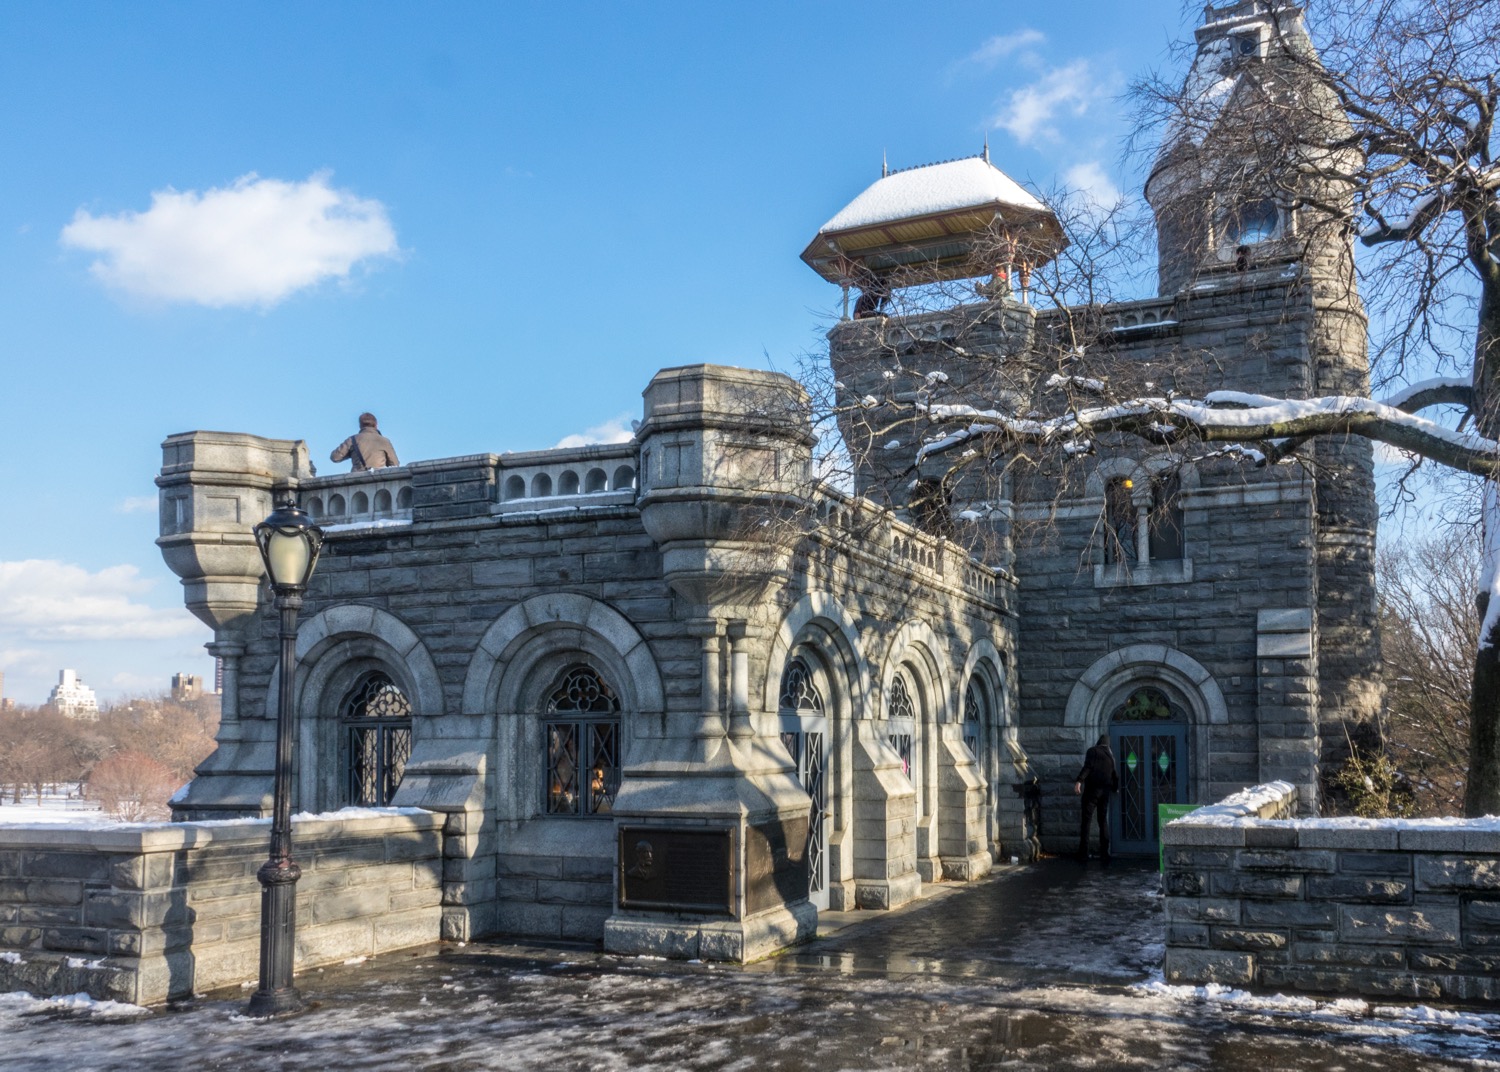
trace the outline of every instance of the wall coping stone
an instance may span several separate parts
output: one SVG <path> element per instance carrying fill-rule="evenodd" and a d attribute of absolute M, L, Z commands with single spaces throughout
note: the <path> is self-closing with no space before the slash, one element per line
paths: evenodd
<path fill-rule="evenodd" d="M 266 817 L 181 822 L 0 825 L 0 850 L 44 848 L 53 851 L 148 853 L 202 848 L 212 844 L 266 843 L 272 819 Z M 439 830 L 445 818 L 442 814 L 416 808 L 349 808 L 320 814 L 298 813 L 292 817 L 294 857 L 298 837 L 336 836 L 342 834 L 369 836 L 406 831 Z"/>

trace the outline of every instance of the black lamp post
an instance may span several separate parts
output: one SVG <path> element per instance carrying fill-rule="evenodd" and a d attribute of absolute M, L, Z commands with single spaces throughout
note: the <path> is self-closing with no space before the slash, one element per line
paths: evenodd
<path fill-rule="evenodd" d="M 263 888 L 259 977 L 259 987 L 249 1002 L 248 1013 L 258 1017 L 272 1016 L 302 1009 L 303 1001 L 293 984 L 295 925 L 295 889 L 301 870 L 291 858 L 290 794 L 294 723 L 297 615 L 323 541 L 323 534 L 288 492 L 270 515 L 253 529 L 280 616 L 280 683 L 276 743 L 273 818 L 268 861 L 256 873 Z"/>

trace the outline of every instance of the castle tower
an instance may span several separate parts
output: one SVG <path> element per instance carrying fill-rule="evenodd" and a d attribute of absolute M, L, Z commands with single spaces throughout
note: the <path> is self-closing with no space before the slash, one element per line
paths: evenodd
<path fill-rule="evenodd" d="M 1236 284 L 1236 277 L 1278 275 L 1295 281 L 1282 308 L 1255 311 L 1264 321 L 1280 320 L 1277 340 L 1224 353 L 1225 375 L 1234 387 L 1279 396 L 1368 395 L 1367 320 L 1355 286 L 1351 228 L 1353 184 L 1340 176 L 1352 173 L 1359 161 L 1348 147 L 1350 125 L 1307 32 L 1302 9 L 1282 0 L 1241 0 L 1224 6 L 1208 5 L 1196 33 L 1197 51 L 1145 190 L 1157 221 L 1160 293 L 1179 297 L 1179 306 Z M 1371 444 L 1360 437 L 1325 437 L 1302 449 L 1315 471 L 1320 716 L 1326 755 L 1340 755 L 1346 739 L 1339 722 L 1363 722 L 1378 712 L 1382 703 L 1373 567 L 1376 520 Z M 1301 361 L 1281 359 L 1293 341 L 1304 350 Z"/>

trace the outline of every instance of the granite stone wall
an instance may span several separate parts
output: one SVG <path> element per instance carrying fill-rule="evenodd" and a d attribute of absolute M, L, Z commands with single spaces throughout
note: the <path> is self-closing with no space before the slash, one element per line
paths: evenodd
<path fill-rule="evenodd" d="M 1244 986 L 1406 999 L 1500 1002 L 1500 825 L 1491 820 L 1287 820 L 1296 809 L 1298 791 L 1288 782 L 1273 782 L 1250 789 L 1164 827 L 1167 942 L 1164 972 L 1168 982 Z"/>
<path fill-rule="evenodd" d="M 261 889 L 255 874 L 268 855 L 269 819 L 86 827 L 26 826 L 0 828 L 0 992 L 21 989 L 41 996 L 85 992 L 96 998 L 150 1005 L 258 978 Z M 304 872 L 298 885 L 296 963 L 299 970 L 439 940 L 443 816 L 407 809 L 386 809 L 295 820 L 293 857 Z"/>

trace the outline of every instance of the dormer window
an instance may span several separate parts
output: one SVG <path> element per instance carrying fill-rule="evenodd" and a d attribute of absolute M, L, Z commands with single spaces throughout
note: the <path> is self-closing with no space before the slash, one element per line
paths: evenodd
<path fill-rule="evenodd" d="M 1228 219 L 1226 229 L 1226 241 L 1232 246 L 1248 246 L 1266 242 L 1278 237 L 1280 232 L 1280 210 L 1272 199 L 1257 199 L 1244 205 Z"/>
<path fill-rule="evenodd" d="M 1267 35 L 1263 27 L 1255 26 L 1230 34 L 1229 38 L 1232 58 L 1237 61 L 1265 59 L 1267 46 Z"/>

